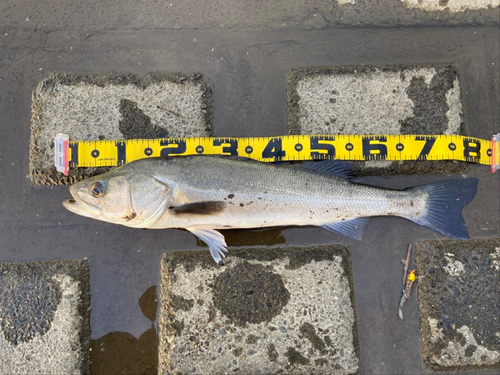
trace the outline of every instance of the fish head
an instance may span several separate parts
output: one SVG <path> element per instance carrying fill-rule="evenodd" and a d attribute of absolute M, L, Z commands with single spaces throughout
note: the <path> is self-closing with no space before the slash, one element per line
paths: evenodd
<path fill-rule="evenodd" d="M 172 187 L 160 181 L 153 176 L 142 172 L 138 173 L 132 168 L 125 166 L 101 175 L 86 179 L 70 186 L 70 191 L 72 198 L 64 201 L 63 206 L 72 212 L 83 216 L 112 223 L 135 227 L 147 228 L 160 218 L 168 207 L 172 204 Z"/>

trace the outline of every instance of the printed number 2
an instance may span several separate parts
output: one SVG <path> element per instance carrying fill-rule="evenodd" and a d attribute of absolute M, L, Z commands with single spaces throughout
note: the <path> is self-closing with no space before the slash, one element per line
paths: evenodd
<path fill-rule="evenodd" d="M 332 159 L 334 158 L 336 153 L 335 146 L 331 144 L 327 143 L 318 143 L 321 141 L 334 141 L 336 137 L 330 136 L 324 136 L 320 137 L 313 137 L 310 139 L 311 157 L 314 159 L 321 159 L 325 158 Z M 319 150 L 328 151 L 325 153 L 321 153 L 317 151 L 312 150 Z"/>
<path fill-rule="evenodd" d="M 276 161 L 281 159 L 282 158 L 286 155 L 286 153 L 282 148 L 282 140 L 278 138 L 276 139 L 271 139 L 266 146 L 262 153 L 262 158 L 264 159 L 275 158 Z"/>
<path fill-rule="evenodd" d="M 182 140 L 178 140 L 180 141 L 160 141 L 160 146 L 175 146 L 173 147 L 163 147 L 160 152 L 160 156 L 165 157 L 171 155 L 179 154 L 183 154 L 186 150 L 186 142 Z"/>

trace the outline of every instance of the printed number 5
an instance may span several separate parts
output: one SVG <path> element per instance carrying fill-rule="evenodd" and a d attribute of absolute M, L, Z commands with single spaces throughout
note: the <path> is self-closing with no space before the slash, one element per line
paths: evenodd
<path fill-rule="evenodd" d="M 335 157 L 336 153 L 335 146 L 331 144 L 327 143 L 320 143 L 320 141 L 334 141 L 336 137 L 332 136 L 325 136 L 321 137 L 313 137 L 310 139 L 311 157 L 314 159 L 325 159 L 323 158 L 332 159 Z M 321 153 L 317 151 L 312 150 L 322 150 L 327 152 L 325 153 Z"/>

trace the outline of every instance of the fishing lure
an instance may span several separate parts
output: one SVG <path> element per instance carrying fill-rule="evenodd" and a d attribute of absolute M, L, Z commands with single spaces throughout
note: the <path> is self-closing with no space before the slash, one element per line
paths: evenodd
<path fill-rule="evenodd" d="M 415 281 L 416 281 L 416 272 L 414 269 L 409 275 L 407 279 L 405 289 L 403 290 L 403 294 L 401 298 L 399 306 L 398 315 L 401 320 L 403 320 L 403 313 L 402 308 L 405 303 L 410 297 L 411 291 Z"/>

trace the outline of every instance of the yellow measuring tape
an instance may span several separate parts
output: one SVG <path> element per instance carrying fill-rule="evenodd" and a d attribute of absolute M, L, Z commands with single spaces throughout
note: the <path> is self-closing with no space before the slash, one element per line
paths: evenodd
<path fill-rule="evenodd" d="M 96 141 L 71 141 L 65 136 L 65 145 L 61 145 L 61 133 L 56 139 L 56 152 L 63 153 L 63 160 L 58 162 L 70 167 L 89 167 L 118 166 L 142 158 L 190 155 L 229 155 L 245 157 L 265 162 L 331 159 L 364 161 L 371 160 L 455 160 L 497 166 L 500 160 L 500 136 L 496 135 L 490 140 L 454 135 L 294 135 L 267 137 L 230 138 L 224 137 L 205 137 L 154 139 L 108 140 Z"/>

